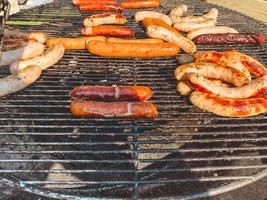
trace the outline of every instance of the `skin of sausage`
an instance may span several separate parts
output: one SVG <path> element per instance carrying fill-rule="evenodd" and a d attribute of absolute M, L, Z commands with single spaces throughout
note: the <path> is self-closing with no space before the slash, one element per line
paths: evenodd
<path fill-rule="evenodd" d="M 81 33 L 85 36 L 111 36 L 128 37 L 132 37 L 134 36 L 134 32 L 133 29 L 127 27 L 117 26 L 108 26 L 102 25 L 100 26 L 86 27 L 81 30 Z"/>
<path fill-rule="evenodd" d="M 162 39 L 169 42 L 173 42 L 177 44 L 182 50 L 189 54 L 191 54 L 195 52 L 196 50 L 196 45 L 190 40 L 185 37 L 178 35 L 167 29 L 163 27 L 159 26 L 151 25 L 153 26 L 148 26 L 146 31 L 148 36 L 154 38 Z"/>
<path fill-rule="evenodd" d="M 197 22 L 182 22 L 174 23 L 174 29 L 175 27 L 178 31 L 183 32 L 188 32 L 193 30 L 196 29 L 204 27 L 211 27 L 216 25 L 216 21 L 215 21 L 212 19 L 206 19 L 206 20 L 199 22 L 195 23 Z"/>
<path fill-rule="evenodd" d="M 0 62 L 0 66 L 2 66 L 9 65 L 17 60 L 22 59 L 27 59 L 32 58 L 36 56 L 38 56 L 42 54 L 45 48 L 44 44 L 37 42 L 29 42 L 31 43 L 27 43 L 25 46 L 14 50 L 2 52 L 2 57 Z"/>
<path fill-rule="evenodd" d="M 103 13 L 105 14 L 100 14 L 92 15 L 88 17 L 83 21 L 83 25 L 86 27 L 91 26 L 95 26 L 105 24 L 125 24 L 127 21 L 126 17 L 119 13 L 114 14 L 110 13 Z"/>
<path fill-rule="evenodd" d="M 172 9 L 169 15 L 173 23 L 180 22 L 181 22 L 181 17 L 186 14 L 187 10 L 187 6 L 184 4 L 180 5 L 179 5 Z"/>
<path fill-rule="evenodd" d="M 91 41 L 87 43 L 87 50 L 91 53 L 99 56 L 114 57 L 137 57 L 144 58 L 163 57 L 174 56 L 178 53 L 179 49 L 179 47 L 174 43 L 141 43 L 124 43 L 95 41 Z"/>
<path fill-rule="evenodd" d="M 190 99 L 192 103 L 193 104 L 197 107 L 201 109 L 215 114 L 220 116 L 229 117 L 233 117 L 238 118 L 254 116 L 258 115 L 267 111 L 267 97 L 254 98 L 246 99 L 242 99 L 236 100 L 219 97 L 215 95 L 195 91 L 190 95 Z"/>
<path fill-rule="evenodd" d="M 145 102 L 102 102 L 88 101 L 78 100 L 74 100 L 71 102 L 70 109 L 71 113 L 76 116 L 81 117 L 91 117 L 118 118 L 152 118 L 157 117 L 157 109 L 155 105 L 151 103 Z"/>
<path fill-rule="evenodd" d="M 194 73 L 188 75 L 188 80 L 189 78 L 190 83 L 194 85 L 196 89 L 200 91 L 203 90 L 208 92 L 219 96 L 222 97 L 234 99 L 242 99 L 265 95 L 264 94 L 267 92 L 267 75 L 263 77 L 253 80 L 248 84 L 245 85 L 241 87 L 229 88 L 223 87 L 215 84 L 211 81 L 204 77 L 198 74 Z"/>
<path fill-rule="evenodd" d="M 194 62 L 196 63 L 191 63 L 179 66 L 175 71 L 175 76 L 177 80 L 188 80 L 188 74 L 191 73 L 196 73 L 208 78 L 220 80 L 227 83 L 230 83 L 238 87 L 246 84 L 250 82 L 249 81 L 245 75 L 241 72 L 230 67 L 219 65 L 214 63 L 202 62 Z"/>
<path fill-rule="evenodd" d="M 38 66 L 32 65 L 33 66 L 29 66 L 21 71 L 19 73 L 15 75 L 11 75 L 0 79 L 0 97 L 19 91 L 30 85 L 34 82 L 40 77 L 42 69 Z"/>
<path fill-rule="evenodd" d="M 169 16 L 166 15 L 158 12 L 152 11 L 140 11 L 135 13 L 135 21 L 140 22 L 138 21 L 142 21 L 146 18 L 150 18 L 159 19 L 163 21 L 170 26 L 172 25 L 172 22 Z"/>
<path fill-rule="evenodd" d="M 71 92 L 71 96 L 74 98 L 79 98 L 100 99 L 134 99 L 138 101 L 145 101 L 151 98 L 153 94 L 152 90 L 148 87 L 144 86 L 79 86 L 74 88 Z"/>
<path fill-rule="evenodd" d="M 105 4 L 114 4 L 117 2 L 114 0 L 73 0 L 72 2 L 75 6 L 79 6 L 91 4 L 97 3 L 100 4 L 98 3 Z"/>
<path fill-rule="evenodd" d="M 124 39 L 111 37 L 107 39 L 107 42 L 112 42 L 127 43 L 163 43 L 164 41 L 160 39 L 149 38 L 143 39 Z"/>
<path fill-rule="evenodd" d="M 147 18 L 146 17 L 143 21 L 143 24 L 146 28 L 153 25 L 158 26 L 160 26 L 173 32 L 178 35 L 181 35 L 181 33 L 179 33 L 176 29 L 171 26 L 167 24 L 163 21 L 159 19 Z"/>
<path fill-rule="evenodd" d="M 22 39 L 16 39 L 4 38 L 3 43 L 2 51 L 8 51 L 17 49 L 22 47 L 26 45 L 27 45 L 27 44 L 29 41 Z M 33 42 L 35 41 L 30 41 Z"/>
<path fill-rule="evenodd" d="M 55 44 L 52 46 L 46 51 L 41 55 L 33 58 L 22 60 L 17 61 L 11 64 L 10 66 L 10 70 L 12 74 L 15 74 L 24 69 L 28 66 L 30 65 L 34 65 L 41 66 L 39 67 L 43 70 L 48 68 L 56 63 L 63 57 L 65 49 L 64 48 L 61 44 Z"/>
<path fill-rule="evenodd" d="M 48 47 L 52 47 L 55 44 L 59 44 L 63 45 L 66 50 L 79 50 L 86 49 L 86 41 L 98 40 L 101 41 L 106 41 L 106 37 L 102 36 L 92 36 L 90 37 L 72 38 L 49 38 L 46 43 L 46 44 Z"/>
<path fill-rule="evenodd" d="M 189 33 L 188 31 L 187 38 L 191 40 L 192 40 L 201 35 L 206 34 L 211 34 L 228 33 L 238 33 L 238 31 L 230 27 L 226 26 L 213 26 L 209 27 L 204 27 L 192 30 Z"/>
<path fill-rule="evenodd" d="M 4 32 L 4 37 L 7 38 L 28 39 L 35 40 L 37 42 L 41 43 L 45 43 L 47 39 L 47 37 L 45 33 L 41 32 L 24 32 L 15 30 L 11 30 L 5 29 Z"/>
<path fill-rule="evenodd" d="M 197 23 L 202 22 L 208 19 L 213 19 L 216 23 L 218 15 L 218 10 L 216 8 L 212 8 L 207 14 L 200 16 L 187 16 L 180 19 L 180 22 L 190 22 Z"/>
<path fill-rule="evenodd" d="M 118 4 L 105 4 L 97 3 L 93 3 L 91 4 L 83 5 L 78 8 L 82 11 L 123 11 L 123 8 Z"/>
<path fill-rule="evenodd" d="M 121 7 L 125 9 L 131 9 L 146 8 L 150 8 L 159 7 L 160 5 L 160 1 L 158 0 L 144 0 L 140 1 L 122 1 L 121 3 Z"/>

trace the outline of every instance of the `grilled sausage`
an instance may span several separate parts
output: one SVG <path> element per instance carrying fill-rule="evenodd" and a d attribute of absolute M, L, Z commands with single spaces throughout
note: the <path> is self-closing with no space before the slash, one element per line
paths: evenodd
<path fill-rule="evenodd" d="M 105 14 L 100 14 L 92 15 L 88 17 L 83 21 L 83 25 L 86 27 L 91 26 L 95 26 L 105 24 L 125 24 L 127 21 L 126 17 L 123 15 L 119 13 L 114 14 L 110 13 L 103 13 Z"/>
<path fill-rule="evenodd" d="M 212 8 L 207 14 L 200 16 L 187 16 L 180 19 L 181 21 L 179 22 L 188 22 L 197 23 L 202 22 L 208 19 L 213 19 L 216 23 L 218 15 L 218 10 L 216 8 Z"/>
<path fill-rule="evenodd" d="M 106 38 L 103 36 L 92 36 L 90 37 L 72 38 L 49 38 L 46 43 L 46 44 L 48 47 L 52 47 L 55 44 L 59 44 L 63 45 L 66 50 L 77 50 L 86 49 L 86 41 L 98 40 L 101 41 L 106 41 Z"/>
<path fill-rule="evenodd" d="M 174 56 L 178 53 L 179 49 L 179 47 L 174 43 L 141 43 L 123 43 L 111 42 L 95 41 L 91 41 L 87 43 L 87 50 L 91 53 L 99 56 L 116 57 L 135 57 L 146 58 L 161 57 Z"/>
<path fill-rule="evenodd" d="M 172 23 L 181 22 L 181 18 L 187 11 L 187 6 L 184 4 L 180 5 L 179 5 L 172 9 L 169 15 L 172 21 Z"/>
<path fill-rule="evenodd" d="M 215 84 L 211 81 L 204 77 L 200 75 L 195 73 L 192 73 L 188 75 L 188 79 L 193 86 L 198 90 L 203 92 L 212 93 L 221 97 L 229 98 L 234 99 L 242 99 L 261 96 L 267 93 L 267 75 L 263 77 L 254 80 L 250 83 L 241 87 L 229 88 L 223 87 Z"/>
<path fill-rule="evenodd" d="M 41 43 L 45 43 L 46 39 L 47 41 L 47 36 L 42 32 L 24 32 L 15 30 L 11 30 L 5 29 L 4 32 L 4 37 L 7 38 L 13 38 L 29 40 L 34 40 Z"/>
<path fill-rule="evenodd" d="M 15 75 L 11 75 L 0 79 L 0 97 L 19 91 L 30 85 L 34 82 L 40 77 L 41 73 L 41 68 L 38 66 L 32 65 L 34 66 L 29 66 L 21 71 L 17 74 Z"/>
<path fill-rule="evenodd" d="M 188 78 L 188 74 L 191 73 L 196 73 L 201 75 L 207 78 L 222 80 L 223 82 L 230 83 L 236 86 L 241 86 L 245 84 L 249 83 L 249 81 L 245 75 L 241 72 L 233 68 L 216 64 L 215 63 L 201 62 L 196 62 L 194 63 L 193 63 L 182 65 L 175 70 L 175 76 L 177 80 L 187 80 Z"/>
<path fill-rule="evenodd" d="M 173 32 L 165 28 L 160 26 L 156 26 L 152 25 L 147 27 L 147 34 L 149 37 L 162 39 L 169 42 L 173 42 L 177 44 L 182 50 L 189 54 L 193 53 L 196 51 L 196 47 L 194 43 L 190 40 L 185 37 L 184 37 Z"/>
<path fill-rule="evenodd" d="M 90 101 L 74 100 L 71 102 L 70 109 L 71 113 L 76 116 L 83 117 L 94 117 L 115 118 L 152 118 L 157 117 L 157 109 L 155 105 L 151 103 L 145 102 L 98 102 Z"/>
<path fill-rule="evenodd" d="M 75 6 L 79 6 L 91 4 L 96 4 L 94 3 L 100 4 L 98 3 L 103 4 L 114 4 L 117 2 L 114 0 L 73 0 L 72 2 Z"/>
<path fill-rule="evenodd" d="M 145 101 L 151 98 L 153 94 L 152 90 L 148 87 L 142 86 L 78 86 L 80 87 L 76 87 L 72 90 L 71 95 L 74 98 L 79 98 L 100 99 L 134 99 L 138 101 Z"/>
<path fill-rule="evenodd" d="M 196 29 L 204 27 L 211 27 L 216 25 L 216 21 L 215 21 L 212 19 L 207 19 L 205 20 L 197 23 L 195 22 L 178 22 L 173 24 L 174 28 L 176 28 L 178 31 L 183 32 L 188 32 L 193 30 Z"/>
<path fill-rule="evenodd" d="M 12 74 L 16 74 L 17 73 L 25 68 L 30 65 L 34 65 L 41 66 L 39 67 L 43 70 L 46 69 L 51 66 L 58 62 L 63 56 L 65 51 L 63 46 L 60 44 L 55 44 L 51 47 L 41 55 L 33 58 L 22 60 L 17 61 L 11 64 L 10 66 L 10 70 Z"/>
<path fill-rule="evenodd" d="M 131 9 L 146 8 L 150 8 L 159 7 L 160 5 L 160 0 L 146 0 L 134 1 L 128 0 L 130 1 L 122 1 L 120 5 L 121 5 L 122 8 L 127 9 Z"/>
<path fill-rule="evenodd" d="M 135 14 L 135 21 L 139 22 L 140 21 L 144 20 L 146 18 L 152 18 L 159 19 L 163 21 L 167 24 L 171 26 L 172 24 L 172 22 L 169 16 L 163 14 L 158 12 L 152 11 L 140 11 L 136 13 Z"/>
<path fill-rule="evenodd" d="M 27 43 L 25 46 L 15 50 L 8 51 L 2 52 L 2 57 L 0 62 L 0 66 L 10 65 L 10 64 L 19 59 L 28 59 L 39 55 L 42 54 L 45 48 L 44 44 L 37 42 L 30 42 L 32 43 Z"/>
<path fill-rule="evenodd" d="M 127 39 L 115 38 L 111 37 L 107 39 L 107 42 L 112 42 L 127 43 L 163 43 L 164 41 L 160 39 L 149 38 L 143 39 Z"/>
<path fill-rule="evenodd" d="M 82 29 L 81 32 L 84 36 L 115 36 L 126 37 L 130 37 L 134 36 L 134 32 L 133 29 L 127 27 L 115 26 L 106 26 L 102 25 L 104 26 L 99 26 L 87 27 Z"/>
<path fill-rule="evenodd" d="M 176 29 L 171 26 L 167 24 L 162 20 L 153 18 L 145 18 L 143 21 L 143 25 L 147 28 L 149 26 L 155 25 L 156 26 L 160 26 L 173 32 L 178 35 L 181 35 L 181 33 L 179 33 Z"/>
<path fill-rule="evenodd" d="M 7 51 L 14 50 L 18 48 L 20 48 L 26 45 L 27 45 L 28 41 L 27 41 L 20 39 L 13 39 L 7 38 L 9 39 L 4 38 L 3 43 L 2 51 Z"/>
<path fill-rule="evenodd" d="M 230 27 L 226 26 L 213 26 L 209 27 L 204 27 L 192 30 L 189 33 L 188 31 L 187 38 L 190 38 L 188 39 L 192 40 L 196 38 L 201 35 L 207 34 L 211 34 L 228 33 L 238 33 L 238 31 Z"/>
<path fill-rule="evenodd" d="M 107 4 L 95 3 L 91 3 L 93 4 L 89 4 L 83 5 L 79 7 L 81 11 L 121 11 L 124 9 L 118 4 Z"/>
<path fill-rule="evenodd" d="M 196 91 L 191 94 L 190 99 L 193 104 L 201 109 L 215 114 L 220 116 L 231 117 L 237 117 L 239 118 L 244 117 L 248 117 L 258 115 L 267 111 L 267 97 L 256 98 L 237 100 L 235 100 L 224 98 L 219 97 L 215 95 L 214 95 Z"/>

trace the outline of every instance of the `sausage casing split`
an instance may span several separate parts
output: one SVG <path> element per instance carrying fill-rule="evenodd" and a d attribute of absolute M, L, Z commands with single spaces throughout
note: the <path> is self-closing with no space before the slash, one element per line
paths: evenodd
<path fill-rule="evenodd" d="M 109 37 L 111 38 L 107 38 L 107 42 L 111 42 L 126 43 L 163 43 L 164 41 L 160 39 L 151 38 L 139 39 L 125 39 L 117 38 Z"/>
<path fill-rule="evenodd" d="M 152 18 L 159 19 L 163 21 L 167 24 L 171 26 L 172 24 L 172 22 L 169 16 L 166 15 L 158 12 L 152 11 L 140 11 L 136 13 L 135 14 L 135 21 L 140 22 L 138 21 L 142 21 L 146 18 Z"/>
<path fill-rule="evenodd" d="M 96 4 L 94 3 L 100 4 L 98 3 L 103 4 L 114 4 L 117 2 L 114 0 L 73 0 L 72 2 L 75 6 L 79 6 L 91 4 Z"/>
<path fill-rule="evenodd" d="M 190 22 L 197 23 L 202 22 L 208 19 L 214 19 L 212 20 L 217 21 L 218 14 L 219 14 L 217 9 L 216 8 L 212 8 L 207 14 L 200 16 L 188 16 L 181 18 L 180 17 L 180 22 Z"/>
<path fill-rule="evenodd" d="M 121 11 L 124 9 L 118 4 L 105 4 L 97 3 L 93 3 L 91 4 L 83 5 L 79 7 L 81 11 Z"/>
<path fill-rule="evenodd" d="M 30 39 L 37 41 L 35 42 L 45 43 L 46 39 L 47 41 L 47 35 L 46 37 L 45 33 L 41 32 L 24 32 L 15 30 L 11 30 L 5 29 L 4 32 L 4 36 L 7 38 Z"/>
<path fill-rule="evenodd" d="M 152 90 L 148 87 L 142 86 L 78 86 L 80 87 L 75 87 L 71 92 L 71 96 L 74 98 L 79 98 L 100 99 L 134 99 L 138 101 L 145 101 L 151 98 L 153 94 Z"/>
<path fill-rule="evenodd" d="M 91 41 L 87 43 L 87 50 L 91 53 L 99 56 L 114 57 L 137 57 L 144 58 L 163 57 L 174 56 L 178 53 L 179 49 L 179 47 L 174 43 L 165 42 L 163 43 L 127 43 L 109 42 L 95 41 Z"/>
<path fill-rule="evenodd" d="M 83 21 L 83 25 L 86 27 L 91 26 L 95 26 L 105 24 L 125 24 L 127 21 L 126 17 L 123 15 L 119 13 L 114 13 L 116 14 L 110 13 L 102 13 L 104 14 L 100 14 L 92 15 L 88 17 Z"/>
<path fill-rule="evenodd" d="M 71 111 L 73 115 L 81 117 L 94 117 L 115 118 L 152 118 L 157 117 L 157 109 L 155 105 L 151 103 L 145 102 L 100 102 L 90 101 L 76 100 L 71 101 L 70 110 Z"/>
<path fill-rule="evenodd" d="M 212 19 L 207 19 L 205 20 L 197 23 L 195 22 L 180 22 L 174 23 L 174 29 L 175 27 L 178 31 L 183 32 L 188 32 L 193 30 L 196 29 L 204 27 L 211 27 L 216 25 L 216 21 Z"/>
<path fill-rule="evenodd" d="M 115 36 L 126 37 L 130 37 L 134 36 L 134 32 L 133 29 L 127 27 L 117 26 L 108 26 L 102 25 L 100 26 L 86 27 L 81 30 L 81 33 L 85 36 Z"/>
<path fill-rule="evenodd" d="M 220 116 L 229 117 L 236 117 L 240 118 L 243 117 L 248 117 L 258 115 L 267 111 L 267 97 L 254 98 L 237 100 L 222 98 L 215 95 L 195 91 L 190 95 L 190 99 L 193 104 L 201 109 L 215 114 Z"/>
<path fill-rule="evenodd" d="M 160 0 L 142 0 L 138 1 L 122 1 L 121 4 L 120 4 L 122 8 L 127 9 L 131 9 L 146 8 L 150 8 L 159 7 L 160 5 Z"/>
<path fill-rule="evenodd" d="M 177 22 L 181 22 L 181 18 L 187 11 L 187 6 L 184 4 L 180 5 L 179 5 L 172 9 L 169 15 L 173 23 Z"/>
<path fill-rule="evenodd" d="M 192 63 L 179 66 L 175 71 L 175 76 L 177 80 L 188 80 L 188 76 L 186 76 L 190 73 L 196 73 L 208 78 L 221 80 L 227 83 L 230 83 L 238 87 L 243 85 L 249 83 L 249 81 L 245 75 L 241 72 L 233 68 L 216 64 L 215 63 L 201 62 L 194 62 L 196 63 Z"/>
<path fill-rule="evenodd" d="M 11 64 L 10 66 L 10 70 L 12 74 L 16 74 L 17 73 L 25 68 L 30 65 L 34 65 L 41 66 L 39 67 L 43 70 L 48 68 L 56 63 L 63 57 L 65 49 L 64 48 L 61 44 L 55 44 L 52 46 L 46 51 L 41 55 L 33 58 L 22 60 L 17 61 Z"/>

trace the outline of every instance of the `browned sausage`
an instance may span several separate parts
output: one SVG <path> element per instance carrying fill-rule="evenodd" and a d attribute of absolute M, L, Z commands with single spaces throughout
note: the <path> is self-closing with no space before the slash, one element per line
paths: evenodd
<path fill-rule="evenodd" d="M 97 26 L 87 27 L 82 29 L 81 32 L 84 36 L 113 36 L 126 37 L 130 37 L 134 36 L 134 32 L 133 29 L 127 27 L 117 26 L 110 26 L 100 25 L 102 26 Z"/>
<path fill-rule="evenodd" d="M 94 3 L 100 4 L 98 3 L 105 4 L 114 4 L 117 2 L 114 0 L 73 0 L 72 2 L 75 6 L 79 6 L 91 4 L 96 4 Z"/>
<path fill-rule="evenodd" d="M 160 5 L 160 1 L 158 0 L 147 0 L 133 1 L 129 0 L 131 1 L 125 1 L 121 2 L 121 7 L 127 9 L 144 8 L 150 8 L 159 7 Z"/>
<path fill-rule="evenodd" d="M 93 3 L 91 4 L 83 5 L 79 7 L 81 11 L 121 11 L 124 9 L 118 4 L 105 4 L 97 3 Z"/>

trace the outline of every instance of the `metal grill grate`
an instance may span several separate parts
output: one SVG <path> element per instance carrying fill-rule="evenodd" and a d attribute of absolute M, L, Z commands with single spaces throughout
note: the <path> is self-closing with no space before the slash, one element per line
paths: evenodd
<path fill-rule="evenodd" d="M 28 191 L 52 197 L 96 197 L 136 198 L 180 197 L 185 199 L 222 193 L 252 182 L 266 175 L 267 161 L 267 114 L 247 119 L 234 119 L 218 117 L 195 108 L 186 97 L 179 96 L 176 91 L 176 82 L 172 74 L 177 65 L 175 58 L 142 60 L 138 59 L 122 59 L 100 58 L 89 54 L 85 51 L 66 51 L 64 58 L 58 63 L 44 72 L 39 80 L 33 85 L 20 92 L 0 99 L 0 169 L 0 176 L 5 184 Z M 155 94 L 152 100 L 158 107 L 159 117 L 153 120 L 93 119 L 82 119 L 73 117 L 68 110 L 70 101 L 69 92 L 73 87 L 81 84 L 96 85 L 146 85 L 152 88 Z M 81 13 L 68 2 L 56 1 L 55 3 L 24 11 L 10 18 L 9 24 L 19 29 L 44 31 L 52 36 L 80 36 L 79 30 L 82 26 L 82 21 L 89 13 Z M 215 6 L 220 10 L 219 24 L 234 26 L 241 32 L 251 32 L 260 31 L 267 35 L 267 30 L 265 25 L 250 18 L 230 10 L 208 4 L 199 0 L 188 2 L 189 8 L 195 14 L 200 14 Z M 264 47 L 244 46 L 199 46 L 199 50 L 224 50 L 233 47 L 258 59 L 267 65 L 266 43 Z M 129 20 L 127 25 L 135 29 L 137 38 L 145 37 L 143 28 L 132 20 L 133 11 L 126 11 L 126 15 Z M 162 1 L 163 7 L 157 10 L 167 13 L 170 8 L 174 6 L 175 1 Z M 1 76 L 5 76 L 9 73 L 7 68 L 0 69 Z"/>

